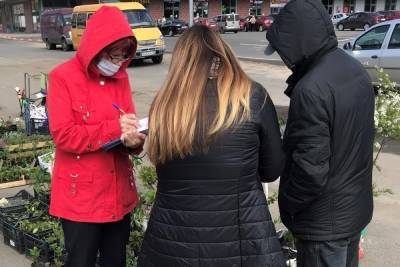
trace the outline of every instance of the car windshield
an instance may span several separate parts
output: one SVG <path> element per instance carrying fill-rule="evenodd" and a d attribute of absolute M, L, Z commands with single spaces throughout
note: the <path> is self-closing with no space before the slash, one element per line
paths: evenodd
<path fill-rule="evenodd" d="M 72 14 L 67 14 L 69 15 L 65 15 L 63 16 L 65 23 L 65 25 L 71 25 Z"/>
<path fill-rule="evenodd" d="M 123 11 L 132 29 L 133 28 L 137 28 L 154 27 L 154 23 L 152 19 L 146 10 L 125 10 Z"/>

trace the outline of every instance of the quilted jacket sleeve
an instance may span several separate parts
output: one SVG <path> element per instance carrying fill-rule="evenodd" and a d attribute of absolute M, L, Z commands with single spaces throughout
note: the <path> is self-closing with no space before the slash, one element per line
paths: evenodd
<path fill-rule="evenodd" d="M 285 147 L 291 147 L 289 152 L 290 157 L 288 169 L 288 173 L 285 173 L 285 181 L 281 182 L 279 197 L 279 206 L 292 216 L 308 206 L 316 198 L 321 194 L 328 180 L 329 166 L 331 153 L 330 144 L 330 138 L 329 117 L 323 101 L 311 91 L 303 89 L 291 99 L 291 105 L 289 113 L 288 130 L 285 135 Z"/>
<path fill-rule="evenodd" d="M 100 149 L 102 144 L 118 138 L 121 136 L 121 131 L 118 119 L 103 121 L 94 125 L 80 125 L 75 122 L 72 107 L 70 95 L 63 78 L 55 72 L 51 72 L 49 79 L 49 92 L 47 101 L 49 116 L 50 129 L 55 145 L 60 149 L 69 152 L 79 154 L 95 151 Z"/>
<path fill-rule="evenodd" d="M 259 166 L 259 171 L 261 182 L 272 182 L 280 176 L 284 166 L 285 158 L 282 146 L 282 142 L 278 120 L 274 104 L 264 88 L 261 87 L 257 89 L 256 95 L 258 95 L 257 100 L 259 108 L 259 112 L 257 114 L 257 120 L 260 126 L 260 137 Z"/>

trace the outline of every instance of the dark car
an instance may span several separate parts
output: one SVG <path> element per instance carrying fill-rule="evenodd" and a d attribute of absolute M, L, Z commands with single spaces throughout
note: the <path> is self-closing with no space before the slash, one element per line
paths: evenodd
<path fill-rule="evenodd" d="M 172 36 L 183 33 L 188 27 L 188 25 L 185 21 L 177 19 L 167 19 L 164 23 L 162 22 L 158 22 L 158 26 L 160 30 L 163 35 L 167 35 Z"/>
<path fill-rule="evenodd" d="M 60 8 L 58 9 L 53 9 L 44 11 L 41 15 L 41 25 L 40 23 L 42 41 L 46 44 L 46 48 L 50 50 L 56 49 L 56 45 L 61 45 L 64 51 L 72 50 L 71 22 L 72 14 L 72 8 Z"/>
<path fill-rule="evenodd" d="M 400 11 L 398 10 L 394 10 L 390 11 L 382 11 L 376 12 L 379 14 L 383 16 L 384 16 L 385 20 L 387 21 L 389 20 L 400 19 Z"/>
<path fill-rule="evenodd" d="M 255 16 L 256 20 L 255 27 L 253 30 L 254 31 L 261 31 L 268 30 L 269 28 L 272 24 L 274 20 L 273 16 Z M 250 22 L 249 21 L 252 16 L 248 16 L 244 18 L 243 18 L 240 20 L 241 24 L 241 30 L 245 31 L 249 31 L 251 28 Z"/>
<path fill-rule="evenodd" d="M 372 26 L 381 22 L 385 21 L 385 17 L 375 12 L 358 12 L 350 15 L 346 18 L 342 20 L 337 23 L 337 29 L 341 31 L 347 29 L 351 29 L 352 31 L 356 29 L 362 29 L 366 30 L 370 28 Z"/>

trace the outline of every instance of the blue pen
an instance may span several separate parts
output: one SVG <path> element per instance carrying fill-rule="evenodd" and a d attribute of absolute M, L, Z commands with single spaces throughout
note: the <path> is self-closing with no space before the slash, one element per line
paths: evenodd
<path fill-rule="evenodd" d="M 124 114 L 125 114 L 127 113 L 118 106 L 120 105 L 118 105 L 114 103 L 111 105 L 121 113 Z"/>

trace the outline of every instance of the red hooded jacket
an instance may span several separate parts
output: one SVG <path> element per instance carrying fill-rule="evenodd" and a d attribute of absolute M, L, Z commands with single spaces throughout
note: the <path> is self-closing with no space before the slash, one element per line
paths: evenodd
<path fill-rule="evenodd" d="M 49 75 L 49 84 L 48 105 L 50 129 L 56 148 L 55 163 L 52 176 L 50 213 L 55 216 L 78 222 L 111 222 L 120 220 L 135 207 L 138 201 L 138 196 L 132 171 L 132 165 L 127 151 L 117 150 L 105 152 L 101 149 L 102 145 L 121 136 L 119 121 L 120 113 L 111 105 L 115 103 L 128 113 L 135 113 L 130 86 L 126 69 L 129 62 L 125 62 L 113 77 L 102 77 L 91 63 L 97 54 L 108 45 L 122 38 L 133 37 L 132 31 L 122 12 L 117 8 L 104 6 L 93 15 L 88 22 L 78 50 L 74 58 L 56 67 Z"/>

